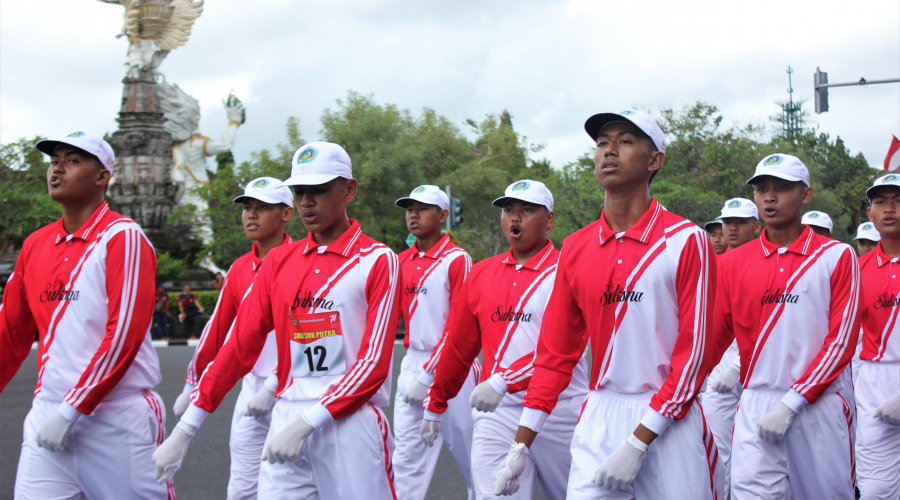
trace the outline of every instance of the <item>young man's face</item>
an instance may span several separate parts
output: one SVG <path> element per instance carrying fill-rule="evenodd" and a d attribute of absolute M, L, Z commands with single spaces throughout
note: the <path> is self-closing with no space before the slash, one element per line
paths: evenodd
<path fill-rule="evenodd" d="M 355 198 L 357 187 L 356 179 L 349 179 L 337 178 L 325 184 L 309 186 L 293 186 L 295 203 L 299 209 L 302 220 L 307 230 L 312 233 L 320 233 L 332 227 L 346 215 L 346 205 Z"/>
<path fill-rule="evenodd" d="M 189 285 L 184 285 L 183 289 L 183 293 L 188 294 L 190 293 L 191 289 Z"/>
<path fill-rule="evenodd" d="M 750 241 L 756 237 L 760 230 L 761 224 L 755 218 L 733 217 L 722 218 L 722 229 L 728 248 L 732 250 Z"/>
<path fill-rule="evenodd" d="M 875 192 L 875 196 L 870 200 L 870 205 L 867 209 L 867 213 L 869 220 L 873 223 L 883 239 L 895 239 L 900 238 L 900 188 L 890 187 L 886 187 Z"/>
<path fill-rule="evenodd" d="M 832 233 L 826 228 L 814 225 L 809 225 L 812 231 L 819 235 L 831 238 L 832 237 Z"/>
<path fill-rule="evenodd" d="M 448 215 L 448 210 L 442 210 L 436 205 L 422 203 L 417 201 L 412 200 L 407 203 L 405 219 L 408 229 L 416 238 L 421 239 L 427 238 L 439 232 Z"/>
<path fill-rule="evenodd" d="M 66 145 L 60 145 L 55 148 L 51 156 L 51 161 L 47 171 L 48 192 L 52 200 L 65 204 L 69 202 L 91 198 L 104 190 L 110 179 L 110 174 L 95 157 L 77 148 Z"/>
<path fill-rule="evenodd" d="M 813 190 L 801 182 L 793 182 L 770 176 L 762 176 L 754 185 L 754 200 L 761 216 L 768 226 L 777 229 L 785 228 L 799 221 L 802 215 L 803 205 L 812 200 Z"/>
<path fill-rule="evenodd" d="M 858 251 L 860 257 L 873 250 L 877 247 L 878 242 L 866 239 L 860 239 L 856 240 Z"/>
<path fill-rule="evenodd" d="M 714 249 L 714 254 L 719 255 L 725 253 L 728 248 L 724 235 L 722 225 L 715 225 L 709 230 L 710 239 Z"/>
<path fill-rule="evenodd" d="M 263 240 L 283 231 L 283 224 L 291 219 L 293 215 L 293 207 L 289 207 L 282 203 L 269 203 L 251 198 L 245 198 L 243 202 L 242 219 L 243 226 L 247 239 L 254 241 Z"/>
<path fill-rule="evenodd" d="M 165 294 L 165 289 L 162 287 L 158 287 L 157 289 L 157 293 L 161 295 L 164 294 Z"/>
<path fill-rule="evenodd" d="M 605 189 L 614 189 L 639 183 L 647 184 L 652 173 L 660 169 L 664 161 L 665 154 L 656 150 L 651 140 L 637 127 L 631 123 L 617 122 L 606 125 L 598 136 L 595 157 L 595 172 L 600 185 Z"/>
<path fill-rule="evenodd" d="M 517 251 L 527 252 L 539 245 L 543 245 L 547 239 L 547 235 L 553 228 L 554 213 L 549 211 L 544 206 L 517 200 L 507 200 L 501 210 L 501 225 L 505 236 L 511 247 Z"/>

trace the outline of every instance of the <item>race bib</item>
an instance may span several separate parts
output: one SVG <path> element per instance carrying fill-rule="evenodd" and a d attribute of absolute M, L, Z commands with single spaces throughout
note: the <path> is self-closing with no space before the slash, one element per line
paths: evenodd
<path fill-rule="evenodd" d="M 344 349 L 339 312 L 323 312 L 310 314 L 291 314 L 290 341 L 292 364 L 291 373 L 293 377 L 315 377 L 327 375 L 338 375 L 346 373 L 346 364 L 344 356 Z"/>

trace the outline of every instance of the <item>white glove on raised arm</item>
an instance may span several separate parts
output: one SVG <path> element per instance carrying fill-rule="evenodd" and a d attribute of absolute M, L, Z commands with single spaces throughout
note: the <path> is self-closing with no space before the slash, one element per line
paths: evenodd
<path fill-rule="evenodd" d="M 428 395 L 429 388 L 430 387 L 417 380 L 413 380 L 406 388 L 401 398 L 401 401 L 412 406 L 421 406 Z"/>
<path fill-rule="evenodd" d="M 173 412 L 177 418 L 181 419 L 181 417 L 187 409 L 190 403 L 190 395 L 195 386 L 189 383 L 186 383 L 182 392 L 177 398 L 173 406 Z"/>
<path fill-rule="evenodd" d="M 740 372 L 731 366 L 724 369 L 715 379 L 712 383 L 711 387 L 713 391 L 722 394 L 726 394 L 733 391 L 740 377 Z"/>
<path fill-rule="evenodd" d="M 244 415 L 258 419 L 269 415 L 275 403 L 275 393 L 263 386 L 250 400 Z"/>
<path fill-rule="evenodd" d="M 900 392 L 897 394 L 885 400 L 876 410 L 874 417 L 880 419 L 885 422 L 892 425 L 900 425 Z"/>
<path fill-rule="evenodd" d="M 49 451 L 56 452 L 62 450 L 65 446 L 65 441 L 72 429 L 74 422 L 67 419 L 58 411 L 55 411 L 40 428 L 35 438 L 37 445 Z"/>
<path fill-rule="evenodd" d="M 758 425 L 758 435 L 767 441 L 774 444 L 782 440 L 789 429 L 795 414 L 794 411 L 781 401 L 779 405 L 772 411 L 763 416 Z"/>
<path fill-rule="evenodd" d="M 171 434 L 157 449 L 152 456 L 152 460 L 156 468 L 155 475 L 158 484 L 164 484 L 169 481 L 180 468 L 185 457 L 191 440 L 197 429 L 192 426 L 179 420 Z"/>
<path fill-rule="evenodd" d="M 300 417 L 272 437 L 266 445 L 261 460 L 267 460 L 270 464 L 290 462 L 296 460 L 299 456 L 303 445 L 308 437 L 316 429 L 308 422 L 305 417 L 301 415 Z"/>
<path fill-rule="evenodd" d="M 423 419 L 420 429 L 420 434 L 423 441 L 428 447 L 433 447 L 434 443 L 440 434 L 440 421 L 436 421 L 425 419 Z"/>
<path fill-rule="evenodd" d="M 594 475 L 593 482 L 599 487 L 609 489 L 624 490 L 630 486 L 638 473 L 649 446 L 641 441 L 631 434 L 623 445 L 605 459 Z"/>
<path fill-rule="evenodd" d="M 492 472 L 491 477 L 495 495 L 501 495 L 508 496 L 517 492 L 520 486 L 520 477 L 523 472 L 527 462 L 527 458 L 530 452 L 527 446 L 523 443 L 513 443 L 507 456 L 496 469 Z"/>
<path fill-rule="evenodd" d="M 488 413 L 494 412 L 502 399 L 506 391 L 506 383 L 499 375 L 495 374 L 488 380 L 477 385 L 471 394 L 469 403 L 476 411 Z M 503 391 L 499 392 L 495 385 L 499 386 Z"/>

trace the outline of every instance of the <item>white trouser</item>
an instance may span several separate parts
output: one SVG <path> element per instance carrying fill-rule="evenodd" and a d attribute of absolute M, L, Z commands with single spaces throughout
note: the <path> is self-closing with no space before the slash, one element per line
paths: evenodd
<path fill-rule="evenodd" d="M 327 500 L 396 499 L 393 488 L 393 473 L 390 456 L 393 446 L 393 442 L 385 415 L 371 403 L 366 403 L 354 413 L 326 424 L 316 430 L 308 437 L 301 450 L 301 454 L 295 461 L 283 464 L 262 462 L 259 476 L 259 498 L 268 499 Z M 299 418 L 305 409 L 317 401 L 293 402 L 279 399 L 273 408 L 271 425 L 267 441 Z"/>
<path fill-rule="evenodd" d="M 848 364 L 844 371 L 838 376 L 838 380 L 842 383 L 842 387 L 838 392 L 844 399 L 850 408 L 851 416 L 851 434 L 850 434 L 852 443 L 855 443 L 855 439 L 857 426 L 857 412 L 855 399 L 856 399 L 855 395 L 852 366 Z"/>
<path fill-rule="evenodd" d="M 402 360 L 393 412 L 394 451 L 392 456 L 395 478 L 394 484 L 398 500 L 423 500 L 430 484 L 440 452 L 442 442 L 446 442 L 466 482 L 469 500 L 475 499 L 472 483 L 470 462 L 473 429 L 472 414 L 469 398 L 477 382 L 474 367 L 469 373 L 457 397 L 449 401 L 447 410 L 442 417 L 440 435 L 430 449 L 422 440 L 420 431 L 425 409 L 420 405 L 410 405 L 403 402 L 401 398 L 409 384 L 415 381 L 430 356 L 429 352 L 409 350 Z"/>
<path fill-rule="evenodd" d="M 732 498 L 736 500 L 751 499 L 794 499 L 833 500 L 854 498 L 852 451 L 850 435 L 850 410 L 840 393 L 828 393 L 821 396 L 816 403 L 805 407 L 796 414 L 784 439 L 773 445 L 758 435 L 757 426 L 762 417 L 777 408 L 786 391 L 778 389 L 748 389 L 744 388 L 736 418 L 732 446 Z"/>
<path fill-rule="evenodd" d="M 257 498 L 257 487 L 262 454 L 271 421 L 271 415 L 257 419 L 244 414 L 251 399 L 263 386 L 265 379 L 251 372 L 243 377 L 242 387 L 236 403 L 233 415 L 229 445 L 231 458 L 230 475 L 227 490 L 227 500 L 252 500 Z"/>
<path fill-rule="evenodd" d="M 483 413 L 472 410 L 474 425 L 472 460 L 472 469 L 476 496 L 479 500 L 488 499 L 508 498 L 519 500 L 532 498 L 536 485 L 535 478 L 539 479 L 544 497 L 549 500 L 564 500 L 571 459 L 569 449 L 582 402 L 581 398 L 570 398 L 559 401 L 532 445 L 526 466 L 520 478 L 520 487 L 517 493 L 509 497 L 500 497 L 493 495 L 491 474 L 507 456 L 516 434 L 523 409 L 522 405 L 500 406 L 492 413 Z"/>
<path fill-rule="evenodd" d="M 730 464 L 732 435 L 735 416 L 743 387 L 737 382 L 734 388 L 730 393 L 722 394 L 715 391 L 708 385 L 706 390 L 701 397 L 703 413 L 712 432 L 719 455 L 719 464 L 723 472 L 723 488 L 726 498 L 730 489 Z M 709 375 L 708 380 L 713 381 L 726 369 L 730 369 L 732 363 L 739 355 L 735 344 L 725 352 L 720 362 Z"/>
<path fill-rule="evenodd" d="M 667 500 L 710 500 L 722 497 L 722 474 L 714 439 L 706 422 L 701 406 L 695 402 L 683 418 L 671 424 L 665 432 L 651 443 L 634 482 L 624 491 L 604 489 L 591 482 L 593 477 L 607 457 L 624 445 L 650 407 L 650 401 L 654 393 L 624 394 L 605 389 L 590 391 L 571 445 L 572 463 L 566 499 Z"/>
<path fill-rule="evenodd" d="M 879 419 L 873 417 L 878 407 L 887 399 L 897 394 L 900 389 L 900 363 L 863 361 L 856 385 L 856 402 L 858 410 L 859 421 L 857 426 L 856 459 L 858 486 L 863 499 L 900 499 L 900 426 L 891 425 Z"/>
<path fill-rule="evenodd" d="M 162 399 L 153 391 L 145 389 L 134 395 L 100 403 L 91 415 L 83 415 L 75 422 L 62 451 L 51 452 L 37 446 L 35 438 L 39 429 L 57 409 L 61 402 L 35 398 L 23 426 L 23 443 L 19 460 L 15 484 L 15 498 L 24 500 L 39 499 L 175 499 L 175 490 L 172 482 L 162 485 L 157 484 L 151 456 L 165 438 L 165 409 Z"/>

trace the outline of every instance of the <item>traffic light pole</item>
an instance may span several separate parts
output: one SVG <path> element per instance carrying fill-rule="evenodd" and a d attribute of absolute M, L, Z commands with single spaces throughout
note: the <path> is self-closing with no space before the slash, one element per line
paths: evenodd
<path fill-rule="evenodd" d="M 862 86 L 874 84 L 891 83 L 896 83 L 900 82 L 900 78 L 894 79 L 868 80 L 861 78 L 857 82 L 837 83 L 829 84 L 827 80 L 827 72 L 822 72 L 818 67 L 814 76 L 815 104 L 815 112 L 818 114 L 828 111 L 828 88 L 833 87 Z"/>
<path fill-rule="evenodd" d="M 452 221 L 453 217 L 452 208 L 448 212 L 448 216 L 446 222 L 446 226 L 448 234 L 452 229 Z M 445 190 L 448 200 L 452 200 L 451 193 L 451 188 L 449 185 L 445 185 Z"/>

